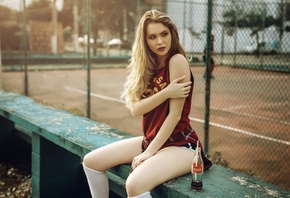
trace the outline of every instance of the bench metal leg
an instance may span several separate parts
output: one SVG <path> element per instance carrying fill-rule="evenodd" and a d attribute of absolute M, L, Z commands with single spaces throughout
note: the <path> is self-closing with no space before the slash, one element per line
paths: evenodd
<path fill-rule="evenodd" d="M 0 116 L 0 144 L 1 144 L 6 141 L 9 136 L 11 137 L 13 133 L 14 129 L 14 122 L 11 121 L 4 117 Z"/>
<path fill-rule="evenodd" d="M 69 197 L 89 197 L 89 191 L 88 186 L 86 180 L 84 176 L 80 157 L 62 148 L 40 136 L 34 133 L 32 135 L 32 198 L 41 198 L 62 197 L 60 198 Z"/>
<path fill-rule="evenodd" d="M 6 149 L 10 142 L 10 141 L 13 137 L 14 127 L 14 123 L 7 119 L 7 118 L 0 116 L 0 159 L 2 158 L 10 155 L 10 150 L 8 149 Z"/>

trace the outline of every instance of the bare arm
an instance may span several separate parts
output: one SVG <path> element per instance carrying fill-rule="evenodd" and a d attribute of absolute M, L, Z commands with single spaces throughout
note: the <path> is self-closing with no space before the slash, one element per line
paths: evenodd
<path fill-rule="evenodd" d="M 185 100 L 185 98 L 178 98 L 174 99 L 170 99 L 169 112 L 169 113 L 162 125 L 157 135 L 151 143 L 147 149 L 149 153 L 154 154 L 155 154 L 166 141 L 169 137 L 173 131 L 180 119 L 184 104 Z M 170 79 L 174 79 L 178 76 L 183 75 L 181 76 L 185 75 L 185 79 L 181 82 L 186 82 L 190 81 L 190 73 L 187 61 L 186 60 L 182 55 L 175 55 L 171 60 L 169 65 L 170 69 Z"/>
<path fill-rule="evenodd" d="M 188 96 L 191 86 L 191 82 L 189 81 L 190 82 L 181 83 L 184 81 L 185 77 L 184 75 L 180 77 L 179 76 L 175 77 L 173 81 L 164 89 L 153 95 L 147 98 L 138 101 L 133 104 L 131 108 L 131 112 L 133 116 L 137 116 L 142 115 L 152 110 L 163 102 L 167 99 L 172 98 L 184 98 Z"/>
<path fill-rule="evenodd" d="M 170 103 L 169 108 L 170 108 L 168 116 L 167 116 L 162 125 L 158 133 L 154 139 L 143 153 L 135 157 L 132 166 L 133 169 L 139 165 L 141 163 L 147 159 L 153 156 L 161 147 L 166 141 L 172 133 L 174 129 L 179 121 L 181 117 L 182 112 L 185 100 L 185 98 L 176 98 L 174 99 L 170 99 Z M 185 77 L 182 81 L 182 82 L 186 82 L 190 81 L 190 71 L 188 66 L 188 62 L 186 60 L 182 55 L 179 54 L 174 56 L 171 58 L 169 66 L 170 68 L 170 79 L 174 79 L 178 77 L 179 76 L 185 76 Z"/>

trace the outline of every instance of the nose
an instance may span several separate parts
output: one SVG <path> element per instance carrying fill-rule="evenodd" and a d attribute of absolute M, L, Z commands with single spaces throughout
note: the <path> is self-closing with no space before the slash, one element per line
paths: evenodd
<path fill-rule="evenodd" d="M 163 41 L 162 37 L 158 36 L 157 39 L 157 44 L 162 44 L 163 42 Z"/>

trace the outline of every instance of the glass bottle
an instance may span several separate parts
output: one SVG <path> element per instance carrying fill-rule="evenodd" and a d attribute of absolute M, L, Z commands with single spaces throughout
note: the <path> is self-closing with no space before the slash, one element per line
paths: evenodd
<path fill-rule="evenodd" d="M 198 190 L 196 191 L 202 190 L 203 185 L 202 180 L 202 176 L 204 169 L 204 165 L 201 153 L 201 148 L 197 146 L 196 150 L 195 151 L 195 155 L 193 159 L 191 170 L 192 175 L 193 179 L 192 177 L 191 188 L 194 190 Z"/>

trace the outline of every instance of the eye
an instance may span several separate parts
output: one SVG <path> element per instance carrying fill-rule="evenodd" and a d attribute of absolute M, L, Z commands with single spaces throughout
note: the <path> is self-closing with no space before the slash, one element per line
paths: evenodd
<path fill-rule="evenodd" d="M 150 35 L 149 38 L 150 39 L 152 40 L 156 38 L 156 36 L 152 35 Z"/>
<path fill-rule="evenodd" d="M 167 32 L 163 32 L 162 35 L 164 37 L 166 37 L 169 33 L 166 31 Z"/>

